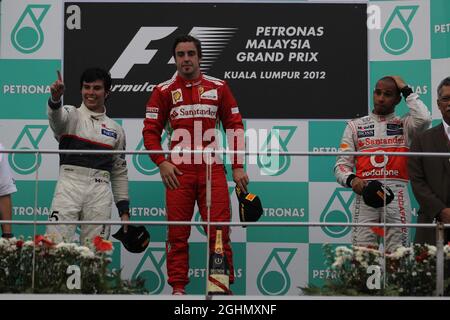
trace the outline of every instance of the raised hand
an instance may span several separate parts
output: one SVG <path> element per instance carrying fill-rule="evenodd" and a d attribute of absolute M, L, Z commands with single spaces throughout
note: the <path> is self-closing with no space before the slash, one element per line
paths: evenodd
<path fill-rule="evenodd" d="M 65 89 L 63 80 L 61 74 L 59 70 L 57 70 L 57 80 L 50 86 L 50 90 L 52 98 L 52 100 L 56 102 L 60 101 Z"/>

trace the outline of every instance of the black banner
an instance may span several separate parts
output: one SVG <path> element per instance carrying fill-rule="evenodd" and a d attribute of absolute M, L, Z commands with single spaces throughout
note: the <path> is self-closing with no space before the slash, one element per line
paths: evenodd
<path fill-rule="evenodd" d="M 215 3 L 87 3 L 65 2 L 64 55 L 65 103 L 78 105 L 81 99 L 80 94 L 79 76 L 85 67 L 100 66 L 110 71 L 113 78 L 113 91 L 107 103 L 109 116 L 116 118 L 144 118 L 146 103 L 154 86 L 172 77 L 176 70 L 172 54 L 172 45 L 176 36 L 188 33 L 200 39 L 203 47 L 202 71 L 211 76 L 227 80 L 237 100 L 244 118 L 277 119 L 348 119 L 368 114 L 368 56 L 367 51 L 366 4 Z"/>

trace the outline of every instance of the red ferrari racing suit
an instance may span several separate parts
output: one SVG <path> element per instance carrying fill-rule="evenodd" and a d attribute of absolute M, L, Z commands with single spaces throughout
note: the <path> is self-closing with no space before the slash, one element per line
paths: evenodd
<path fill-rule="evenodd" d="M 149 150 L 162 150 L 161 143 L 161 135 L 164 128 L 170 136 L 169 148 L 179 150 L 203 150 L 207 148 L 215 148 L 219 135 L 217 130 L 220 121 L 228 133 L 233 135 L 232 139 L 227 139 L 232 150 L 243 150 L 244 133 L 242 119 L 236 102 L 226 82 L 203 74 L 197 79 L 188 81 L 177 75 L 169 80 L 156 86 L 147 104 L 143 133 L 145 147 Z M 177 176 L 180 186 L 174 190 L 166 189 L 167 217 L 169 221 L 191 221 L 196 201 L 203 221 L 207 221 L 206 192 L 206 165 L 201 153 L 193 155 L 189 154 L 178 157 L 173 154 L 169 159 L 184 174 Z M 169 226 L 166 248 L 167 255 L 168 283 L 173 286 L 184 286 L 189 282 L 188 275 L 188 240 L 190 233 L 190 225 L 185 226 Z M 210 214 L 210 221 L 230 221 L 230 208 L 228 186 L 223 165 L 217 156 L 216 161 L 212 166 L 211 187 L 212 200 Z M 222 227 L 225 252 L 230 266 L 230 283 L 234 281 L 234 272 L 228 227 Z M 151 159 L 158 165 L 166 160 L 165 155 L 151 155 Z M 210 248 L 213 251 L 215 240 L 215 227 L 211 227 Z M 233 156 L 232 168 L 242 167 L 242 161 Z"/>
<path fill-rule="evenodd" d="M 366 205 L 360 195 L 356 195 L 353 211 L 353 223 L 375 223 L 382 222 L 384 216 L 387 223 L 411 223 L 411 207 L 408 190 L 407 156 L 384 156 L 380 153 L 380 156 L 371 155 L 365 156 L 338 156 L 334 170 L 338 183 L 345 187 L 351 187 L 348 183 L 349 176 L 354 174 L 353 170 L 356 166 L 356 177 L 365 180 L 379 180 L 391 188 L 395 195 L 394 200 L 385 207 L 375 208 Z M 415 134 L 428 128 L 431 122 L 430 113 L 417 94 L 413 93 L 406 98 L 406 103 L 410 110 L 405 116 L 400 118 L 393 113 L 385 116 L 373 114 L 349 121 L 342 137 L 339 151 L 358 152 L 408 152 L 411 139 Z M 391 252 L 401 245 L 405 246 L 409 244 L 408 228 L 392 228 L 386 228 L 386 250 Z M 378 236 L 368 227 L 354 227 L 352 237 L 352 245 L 376 245 Z"/>

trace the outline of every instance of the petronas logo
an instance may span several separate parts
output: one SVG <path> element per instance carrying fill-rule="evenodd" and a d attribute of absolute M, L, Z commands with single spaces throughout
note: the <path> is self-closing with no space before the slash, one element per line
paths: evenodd
<path fill-rule="evenodd" d="M 153 175 L 159 172 L 159 169 L 157 165 L 153 163 L 154 162 L 150 159 L 149 154 L 133 154 L 132 159 L 132 161 L 137 171 L 145 175 Z M 136 148 L 136 151 L 145 150 L 143 138 L 139 143 Z M 161 139 L 162 145 L 168 139 L 167 134 L 164 132 Z"/>
<path fill-rule="evenodd" d="M 409 26 L 416 13 L 419 6 L 397 6 L 392 13 L 387 22 L 380 36 L 380 42 L 383 49 L 387 52 L 393 55 L 400 55 L 408 51 L 411 47 L 413 43 L 413 35 Z"/>
<path fill-rule="evenodd" d="M 163 271 L 163 267 L 166 260 L 165 248 L 148 248 L 145 252 L 143 256 L 135 270 L 132 275 L 133 280 L 140 278 L 145 280 L 145 286 L 149 293 L 150 294 L 157 294 L 161 293 L 164 288 L 165 284 L 165 279 Z"/>
<path fill-rule="evenodd" d="M 259 291 L 265 295 L 283 295 L 287 293 L 291 286 L 291 280 L 287 269 L 292 259 L 295 255 L 297 249 L 293 248 L 274 248 L 267 259 L 257 277 L 257 284 Z"/>
<path fill-rule="evenodd" d="M 290 156 L 279 156 L 278 152 L 288 152 L 287 146 L 297 128 L 296 126 L 274 126 L 268 135 L 266 140 L 261 147 L 260 152 L 264 153 L 258 156 L 257 161 L 260 171 L 262 175 L 278 176 L 284 173 L 289 168 L 291 159 Z M 280 134 L 282 132 L 287 134 L 283 139 Z"/>
<path fill-rule="evenodd" d="M 333 193 L 327 204 L 321 214 L 320 218 L 320 222 L 348 223 L 352 221 L 351 205 L 355 197 L 355 193 L 351 191 L 347 188 L 337 188 Z M 343 237 L 349 233 L 351 229 L 347 226 L 323 226 L 322 229 L 324 233 L 333 238 L 339 238 Z"/>
<path fill-rule="evenodd" d="M 13 29 L 11 35 L 11 40 L 13 47 L 22 53 L 27 54 L 35 52 L 41 47 L 44 41 L 44 34 L 40 25 L 52 5 L 29 4 L 20 17 Z"/>
<path fill-rule="evenodd" d="M 39 150 L 39 143 L 43 137 L 49 125 L 26 125 L 21 132 L 18 137 L 16 141 L 12 147 L 12 149 L 18 149 Z M 16 153 L 11 153 L 8 158 L 10 166 L 13 170 L 19 174 L 25 175 L 32 173 L 38 169 L 41 163 L 42 158 L 42 154 L 22 153 L 24 154 Z"/>

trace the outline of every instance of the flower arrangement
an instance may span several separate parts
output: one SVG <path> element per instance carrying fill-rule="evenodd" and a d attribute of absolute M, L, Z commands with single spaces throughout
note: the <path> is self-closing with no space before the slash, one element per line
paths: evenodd
<path fill-rule="evenodd" d="M 32 241 L 14 238 L 8 239 L 0 238 L 0 292 L 26 293 L 145 293 L 144 281 L 140 279 L 132 282 L 122 280 L 118 271 L 108 269 L 108 265 L 111 261 L 110 256 L 113 250 L 112 243 L 98 236 L 93 239 L 91 247 L 81 246 L 74 243 L 60 243 L 56 244 L 46 237 L 38 234 Z M 79 285 L 70 283 L 72 266 L 80 272 L 74 276 L 79 276 Z"/>
<path fill-rule="evenodd" d="M 435 295 L 436 285 L 436 246 L 416 244 L 410 247 L 398 247 L 395 252 L 386 255 L 384 261 L 383 253 L 376 248 L 360 247 L 356 246 L 352 247 L 340 246 L 333 250 L 330 245 L 324 244 L 324 251 L 326 259 L 325 263 L 331 270 L 334 276 L 327 280 L 322 288 L 311 286 L 301 289 L 305 294 L 316 295 L 373 295 L 418 296 L 430 296 Z M 450 245 L 445 245 L 444 250 L 444 295 L 450 295 Z M 372 275 L 376 273 L 377 267 L 380 285 L 375 287 L 368 284 Z"/>

